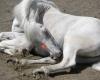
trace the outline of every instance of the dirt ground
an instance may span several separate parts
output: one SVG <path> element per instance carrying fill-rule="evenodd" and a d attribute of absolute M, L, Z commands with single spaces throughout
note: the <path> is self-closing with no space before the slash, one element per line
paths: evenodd
<path fill-rule="evenodd" d="M 54 1 L 59 7 L 63 12 L 70 14 L 77 15 L 88 16 L 92 16 L 98 18 L 100 18 L 100 0 L 54 0 Z M 18 65 L 13 65 L 9 63 L 7 63 L 7 60 L 11 58 L 13 58 L 13 57 L 2 53 L 0 53 L 0 80 L 35 80 L 30 73 L 32 72 L 32 70 L 36 68 L 42 66 L 38 64 L 22 66 Z M 49 77 L 45 80 L 100 80 L 100 72 L 93 70 L 89 65 L 88 67 L 84 64 L 85 65 L 80 65 L 76 66 L 76 68 L 71 70 L 71 72 L 67 73 L 56 74 L 56 75 Z M 9 31 L 11 29 L 12 17 L 12 11 L 13 7 L 21 0 L 0 0 L 0 32 L 7 31 Z M 28 57 L 18 56 L 14 56 L 14 57 L 21 58 L 34 58 L 34 56 L 30 55 L 26 56 Z"/>

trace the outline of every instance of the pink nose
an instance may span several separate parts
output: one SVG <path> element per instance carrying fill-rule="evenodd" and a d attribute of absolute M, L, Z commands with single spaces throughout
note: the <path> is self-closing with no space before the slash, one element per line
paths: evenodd
<path fill-rule="evenodd" d="M 48 47 L 43 43 L 41 43 L 40 46 L 40 48 L 45 49 Z"/>

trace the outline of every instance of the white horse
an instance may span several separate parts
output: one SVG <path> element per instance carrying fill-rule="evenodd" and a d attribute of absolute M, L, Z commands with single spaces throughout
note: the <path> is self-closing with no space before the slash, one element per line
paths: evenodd
<path fill-rule="evenodd" d="M 27 47 L 26 46 L 23 48 L 28 48 L 33 43 L 34 46 L 37 46 L 36 50 L 38 51 L 44 48 L 39 46 L 41 46 L 40 44 L 43 43 L 43 45 L 47 51 L 48 53 L 49 51 L 50 56 L 54 56 L 52 57 L 48 57 L 38 60 L 31 60 L 23 59 L 19 61 L 19 62 L 23 64 L 40 63 L 56 63 L 56 60 L 61 58 L 60 56 L 62 55 L 62 59 L 61 62 L 58 63 L 53 65 L 45 66 L 42 67 L 33 71 L 33 73 L 39 72 L 52 73 L 63 71 L 68 68 L 73 66 L 78 62 L 89 62 L 93 61 L 98 62 L 93 65 L 93 68 L 100 71 L 100 65 L 99 61 L 100 59 L 98 58 L 100 54 L 99 52 L 100 42 L 100 20 L 92 17 L 76 16 L 68 14 L 62 13 L 56 6 L 52 1 L 48 0 L 23 0 L 20 4 L 19 3 L 15 9 L 15 18 L 13 24 L 12 31 L 14 32 L 11 32 L 12 34 L 17 32 L 18 35 L 11 38 L 13 41 L 13 38 L 21 39 L 17 41 L 21 41 L 22 37 L 25 37 L 22 39 L 25 39 L 24 44 L 25 46 L 27 43 Z M 0 43 L 0 47 L 5 46 L 8 48 L 8 45 L 4 45 L 4 44 L 9 41 L 4 39 L 9 39 L 4 37 L 2 42 Z M 45 32 L 45 29 L 48 30 L 54 39 L 55 40 L 51 39 L 50 34 L 49 37 L 48 37 Z M 87 59 L 83 61 L 84 60 L 79 60 L 78 61 L 77 56 L 80 56 L 87 57 Z M 39 45 L 35 44 L 36 40 L 39 44 Z M 10 40 L 12 44 L 12 42 L 15 42 Z M 18 44 L 17 49 L 19 46 Z M 19 24 L 20 26 L 20 27 L 18 26 Z M 22 48 L 24 46 L 21 46 Z M 19 29 L 14 29 L 17 28 Z M 25 33 L 20 33 L 23 32 Z M 5 48 L 4 51 L 6 50 Z M 45 54 L 47 54 L 46 52 Z M 90 59 L 91 57 L 91 61 Z M 20 35 L 21 34 L 23 35 Z M 18 37 L 19 36 L 21 37 Z M 2 38 L 1 39 L 2 41 Z M 57 44 L 54 44 L 55 43 Z M 41 55 L 41 52 L 40 53 Z"/>

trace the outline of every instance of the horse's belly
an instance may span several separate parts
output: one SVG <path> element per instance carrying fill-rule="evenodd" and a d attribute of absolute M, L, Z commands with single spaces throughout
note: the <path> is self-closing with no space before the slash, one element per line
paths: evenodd
<path fill-rule="evenodd" d="M 100 47 L 99 49 L 91 51 L 82 51 L 80 50 L 77 55 L 79 56 L 86 57 L 95 57 L 100 56 Z"/>

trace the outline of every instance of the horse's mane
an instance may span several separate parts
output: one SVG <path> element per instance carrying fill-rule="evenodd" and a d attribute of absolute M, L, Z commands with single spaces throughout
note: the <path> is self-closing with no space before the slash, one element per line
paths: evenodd
<path fill-rule="evenodd" d="M 42 1 L 42 0 L 38 2 L 38 6 L 42 8 L 49 9 L 50 7 L 54 7 L 57 8 L 57 6 L 54 2 L 50 0 L 46 1 Z"/>
<path fill-rule="evenodd" d="M 55 4 L 55 3 L 50 0 L 46 1 L 42 1 L 42 0 L 41 1 L 37 3 L 38 13 L 38 19 L 36 19 L 37 22 L 42 24 L 43 22 L 43 17 L 46 12 L 52 7 L 57 8 L 58 10 L 58 8 Z"/>
<path fill-rule="evenodd" d="M 43 19 L 44 15 L 46 12 L 47 11 L 52 7 L 57 8 L 58 9 L 54 2 L 50 0 L 21 0 L 23 1 L 19 3 L 14 9 L 14 16 L 17 17 L 18 21 L 19 19 L 19 23 L 20 21 L 23 26 L 24 22 L 24 19 L 27 19 L 28 21 L 32 19 L 33 20 L 34 20 L 39 23 L 42 24 L 43 24 Z"/>

